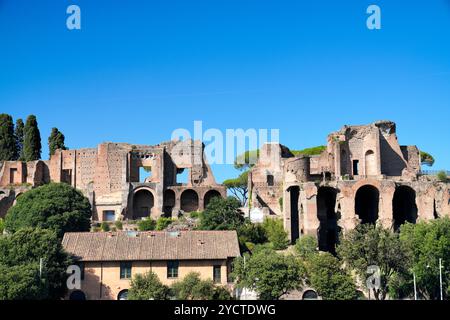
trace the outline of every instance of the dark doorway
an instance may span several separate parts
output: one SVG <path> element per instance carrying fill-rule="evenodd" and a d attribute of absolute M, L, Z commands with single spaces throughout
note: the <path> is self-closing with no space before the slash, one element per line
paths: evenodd
<path fill-rule="evenodd" d="M 139 219 L 147 217 L 149 217 L 151 213 L 151 209 L 153 208 L 154 204 L 154 197 L 152 193 L 149 191 L 144 189 L 138 191 L 134 194 L 133 203 L 133 219 Z"/>
<path fill-rule="evenodd" d="M 377 188 L 370 185 L 366 185 L 359 188 L 356 194 L 355 201 L 355 212 L 359 217 L 361 219 L 361 223 L 364 224 L 366 223 L 375 224 L 378 218 L 379 206 L 379 192 Z"/>
<path fill-rule="evenodd" d="M 215 190 L 211 190 L 207 192 L 206 193 L 204 197 L 204 207 L 206 208 L 209 203 L 211 200 L 212 199 L 216 197 L 221 197 L 221 193 Z"/>
<path fill-rule="evenodd" d="M 123 290 L 119 292 L 117 300 L 128 300 L 128 290 L 126 289 L 124 290 Z"/>
<path fill-rule="evenodd" d="M 353 175 L 355 176 L 359 175 L 359 160 L 353 160 Z"/>
<path fill-rule="evenodd" d="M 317 215 L 320 222 L 318 233 L 319 250 L 328 252 L 335 254 L 336 245 L 338 244 L 338 238 L 339 232 L 338 221 L 339 217 L 335 210 L 336 205 L 337 189 L 330 187 L 320 187 L 318 191 L 317 200 Z"/>
<path fill-rule="evenodd" d="M 82 301 L 86 300 L 86 297 L 84 292 L 80 290 L 76 290 L 70 293 L 69 300 L 82 300 Z"/>
<path fill-rule="evenodd" d="M 193 190 L 190 189 L 186 190 L 182 193 L 180 201 L 181 201 L 181 210 L 185 211 L 186 212 L 190 212 L 197 211 L 199 207 L 199 199 L 198 194 Z"/>
<path fill-rule="evenodd" d="M 416 223 L 418 211 L 416 203 L 416 193 L 411 187 L 405 186 L 399 186 L 396 190 L 394 194 L 393 201 L 393 210 L 394 228 L 395 232 L 399 230 L 400 226 L 406 222 L 412 223 Z"/>
<path fill-rule="evenodd" d="M 318 298 L 318 294 L 313 290 L 308 290 L 304 292 L 302 296 L 302 300 L 317 300 Z"/>
<path fill-rule="evenodd" d="M 175 192 L 172 190 L 169 189 L 164 192 L 164 203 L 163 210 L 166 217 L 171 217 L 173 208 L 175 207 Z"/>
<path fill-rule="evenodd" d="M 296 242 L 300 235 L 299 228 L 299 210 L 298 206 L 299 200 L 299 196 L 300 190 L 298 186 L 294 186 L 287 189 L 290 193 L 290 212 L 291 214 L 290 218 L 291 222 L 291 242 L 294 243 Z"/>

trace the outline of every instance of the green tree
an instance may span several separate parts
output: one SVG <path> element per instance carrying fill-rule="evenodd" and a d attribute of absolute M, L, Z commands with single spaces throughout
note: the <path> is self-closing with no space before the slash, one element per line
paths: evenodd
<path fill-rule="evenodd" d="M 3 233 L 4 229 L 4 221 L 1 217 L 0 219 L 0 235 Z"/>
<path fill-rule="evenodd" d="M 24 129 L 24 124 L 22 119 L 17 119 L 16 122 L 14 133 L 16 141 L 17 159 L 19 160 L 23 160 L 23 149 Z"/>
<path fill-rule="evenodd" d="M 162 284 L 160 280 L 157 275 L 153 272 L 148 272 L 144 274 L 138 274 L 132 279 L 130 288 L 128 292 L 128 300 L 167 300 L 170 295 L 170 290 L 168 286 Z"/>
<path fill-rule="evenodd" d="M 288 235 L 284 229 L 283 223 L 283 219 L 276 219 L 266 218 L 263 223 L 263 228 L 265 229 L 268 239 L 272 246 L 276 250 L 283 250 L 288 247 L 289 243 Z"/>
<path fill-rule="evenodd" d="M 427 222 L 420 222 L 416 224 L 406 224 L 401 227 L 400 232 L 400 239 L 408 254 L 412 256 L 410 272 L 408 273 L 408 277 L 404 277 L 403 286 L 406 295 L 413 296 L 412 273 L 416 276 L 417 289 L 420 296 L 426 299 L 440 299 L 439 259 L 442 259 L 443 271 L 443 279 L 444 295 L 449 296 L 450 274 L 448 271 L 450 268 L 450 218 L 447 217 Z"/>
<path fill-rule="evenodd" d="M 435 161 L 434 157 L 430 154 L 426 152 L 422 151 L 420 151 L 420 155 L 421 163 L 422 165 L 433 166 L 433 165 Z"/>
<path fill-rule="evenodd" d="M 303 259 L 307 259 L 318 252 L 318 248 L 317 239 L 313 236 L 306 235 L 301 237 L 297 240 L 297 241 L 294 248 L 299 257 Z"/>
<path fill-rule="evenodd" d="M 236 281 L 238 287 L 243 288 L 248 288 L 257 292 L 261 300 L 278 300 L 284 295 L 292 290 L 299 289 L 304 285 L 305 270 L 296 258 L 292 255 L 286 255 L 280 254 L 270 248 L 262 247 L 259 249 L 255 249 L 252 255 L 245 253 L 243 257 L 238 257 L 234 262 L 232 276 Z"/>
<path fill-rule="evenodd" d="M 39 264 L 24 264 L 26 265 L 8 266 L 0 265 L 0 300 L 40 300 L 46 298 L 46 286 L 45 281 L 41 281 L 39 275 Z"/>
<path fill-rule="evenodd" d="M 32 161 L 41 159 L 41 139 L 37 121 L 35 115 L 31 115 L 27 118 L 24 130 L 23 151 L 23 155 L 24 161 Z"/>
<path fill-rule="evenodd" d="M 202 280 L 199 273 L 191 272 L 184 277 L 183 280 L 176 282 L 172 285 L 172 290 L 175 296 L 179 300 L 211 300 L 218 299 L 227 300 L 231 298 L 229 294 L 228 295 L 224 292 L 224 288 L 219 286 L 216 287 L 212 281 L 213 280 Z"/>
<path fill-rule="evenodd" d="M 13 120 L 11 116 L 7 114 L 0 114 L 0 161 L 10 161 L 18 159 L 17 145 L 14 133 L 14 127 Z"/>
<path fill-rule="evenodd" d="M 247 170 L 253 167 L 256 163 L 259 157 L 260 152 L 259 149 L 257 150 L 253 150 L 244 152 L 244 153 L 237 156 L 234 162 L 234 167 L 239 170 Z"/>
<path fill-rule="evenodd" d="M 65 287 L 66 272 L 67 268 L 72 262 L 71 258 L 64 252 L 61 242 L 54 231 L 41 229 L 24 228 L 13 234 L 7 235 L 0 237 L 0 266 L 3 268 L 13 268 L 11 273 L 7 274 L 0 282 L 4 281 L 5 285 L 0 285 L 7 288 L 3 294 L 12 298 L 15 296 L 19 299 L 25 297 L 29 297 L 35 299 L 56 299 L 64 296 L 66 285 Z M 36 270 L 39 277 L 39 265 L 42 258 L 42 282 L 36 276 Z M 25 287 L 29 284 L 29 290 Z M 23 276 L 19 272 L 24 272 Z"/>
<path fill-rule="evenodd" d="M 173 221 L 171 218 L 163 217 L 161 217 L 157 219 L 156 224 L 156 230 L 161 231 L 166 229 Z"/>
<path fill-rule="evenodd" d="M 52 130 L 50 135 L 48 139 L 49 153 L 50 158 L 53 155 L 57 149 L 65 150 L 67 149 L 65 145 L 65 137 L 63 133 L 59 131 L 55 126 Z"/>
<path fill-rule="evenodd" d="M 341 263 L 339 260 L 329 253 L 317 253 L 310 255 L 306 263 L 307 273 L 307 277 L 311 285 L 324 300 L 356 300 L 358 297 L 356 286 L 351 276 L 348 272 L 341 268 Z"/>
<path fill-rule="evenodd" d="M 231 191 L 236 198 L 240 201 L 242 206 L 243 206 L 247 203 L 248 197 L 248 171 L 244 171 L 246 172 L 241 173 L 237 178 L 224 180 L 223 185 L 227 186 L 227 190 Z"/>
<path fill-rule="evenodd" d="M 369 266 L 375 266 L 379 267 L 380 273 L 380 289 L 375 288 L 371 289 L 374 297 L 378 300 L 384 300 L 389 290 L 393 280 L 400 274 L 407 272 L 409 261 L 409 257 L 403 248 L 398 235 L 390 230 L 368 224 L 363 224 L 343 235 L 341 242 L 337 249 L 338 254 L 348 268 L 356 271 L 362 283 L 366 285 L 367 272 Z"/>
<path fill-rule="evenodd" d="M 91 206 L 87 198 L 79 191 L 64 183 L 51 183 L 46 185 L 30 190 L 17 199 L 16 205 L 10 208 L 6 216 L 5 223 L 5 229 L 10 232 L 15 232 L 22 228 L 28 227 L 48 229 L 54 230 L 60 238 L 67 232 L 90 231 Z"/>
<path fill-rule="evenodd" d="M 439 171 L 437 174 L 437 179 L 442 182 L 446 182 L 448 178 L 447 172 L 445 171 Z"/>
<path fill-rule="evenodd" d="M 235 230 L 239 228 L 244 222 L 244 218 L 242 213 L 239 209 L 240 205 L 239 201 L 233 197 L 228 197 L 226 200 L 221 197 L 214 197 L 210 201 L 205 210 L 200 217 L 200 229 L 207 230 Z"/>

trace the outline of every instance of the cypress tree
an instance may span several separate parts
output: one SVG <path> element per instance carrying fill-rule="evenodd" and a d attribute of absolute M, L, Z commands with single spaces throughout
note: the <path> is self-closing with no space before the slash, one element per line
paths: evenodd
<path fill-rule="evenodd" d="M 17 119 L 15 127 L 15 132 L 14 130 L 16 140 L 17 150 L 17 159 L 19 160 L 23 160 L 23 148 L 24 128 L 24 124 L 22 119 Z"/>
<path fill-rule="evenodd" d="M 35 115 L 30 115 L 27 119 L 24 129 L 23 152 L 24 161 L 30 161 L 39 160 L 41 157 L 41 139 L 37 121 Z"/>
<path fill-rule="evenodd" d="M 13 120 L 11 116 L 7 114 L 0 114 L 0 161 L 9 161 L 17 159 L 17 149 L 16 140 L 14 134 L 14 127 Z"/>
<path fill-rule="evenodd" d="M 65 143 L 65 138 L 64 134 L 54 127 L 51 132 L 51 133 L 48 139 L 49 153 L 50 158 L 55 152 L 58 149 L 66 150 Z"/>

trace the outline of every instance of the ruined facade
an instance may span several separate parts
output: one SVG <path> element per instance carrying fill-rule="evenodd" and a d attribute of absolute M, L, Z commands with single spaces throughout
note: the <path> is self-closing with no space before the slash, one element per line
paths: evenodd
<path fill-rule="evenodd" d="M 57 150 L 50 160 L 29 162 L 9 161 L 0 163 L 0 217 L 4 216 L 20 194 L 32 187 L 52 182 L 65 182 L 82 191 L 92 203 L 94 221 L 112 221 L 120 218 L 134 220 L 149 216 L 156 218 L 160 216 L 175 216 L 180 212 L 191 212 L 203 209 L 214 196 L 226 197 L 226 188 L 216 183 L 211 170 L 204 156 L 204 145 L 197 141 L 187 140 L 185 141 L 171 141 L 152 146 L 121 143 L 102 143 L 95 148 L 72 150 Z M 177 178 L 183 171 L 187 171 L 186 181 L 179 182 Z"/>
<path fill-rule="evenodd" d="M 293 242 L 304 234 L 317 235 L 320 249 L 326 251 L 334 251 L 340 230 L 349 230 L 361 223 L 378 223 L 386 227 L 396 230 L 406 221 L 413 223 L 450 215 L 450 184 L 438 181 L 436 177 L 421 174 L 420 152 L 416 146 L 400 146 L 397 140 L 395 123 L 388 121 L 380 121 L 369 125 L 357 126 L 345 126 L 340 130 L 329 135 L 325 151 L 316 156 L 294 156 L 288 148 L 279 144 L 265 144 L 261 150 L 258 161 L 249 174 L 249 208 L 259 208 L 265 215 L 284 218 L 284 226 Z"/>

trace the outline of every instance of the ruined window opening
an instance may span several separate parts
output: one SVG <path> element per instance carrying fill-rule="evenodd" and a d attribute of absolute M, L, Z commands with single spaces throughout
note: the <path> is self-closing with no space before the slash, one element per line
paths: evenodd
<path fill-rule="evenodd" d="M 134 194 L 133 201 L 133 219 L 141 219 L 146 217 L 150 217 L 151 211 L 154 205 L 154 197 L 152 193 L 150 191 L 146 190 L 139 190 Z"/>
<path fill-rule="evenodd" d="M 72 183 L 72 169 L 64 169 L 63 168 L 62 173 L 61 181 L 71 185 Z"/>
<path fill-rule="evenodd" d="M 290 194 L 290 212 L 291 234 L 291 242 L 294 243 L 296 242 L 300 235 L 300 229 L 299 224 L 300 226 L 299 208 L 298 203 L 299 205 L 299 197 L 300 189 L 298 186 L 294 186 L 287 189 Z"/>
<path fill-rule="evenodd" d="M 104 210 L 103 213 L 103 221 L 106 221 L 111 222 L 115 221 L 115 211 L 113 210 Z"/>
<path fill-rule="evenodd" d="M 142 166 L 144 167 L 139 167 L 139 182 L 141 183 L 145 183 L 150 181 L 152 176 L 152 167 L 148 166 Z"/>
<path fill-rule="evenodd" d="M 439 217 L 439 215 L 437 211 L 436 203 L 436 199 L 434 199 L 433 204 L 433 213 L 434 219 L 438 219 Z"/>
<path fill-rule="evenodd" d="M 379 204 L 379 190 L 373 186 L 369 185 L 364 185 L 358 189 L 355 199 L 355 212 L 359 217 L 362 224 L 368 223 L 371 224 L 375 224 L 378 218 Z"/>
<path fill-rule="evenodd" d="M 188 183 L 189 169 L 182 168 L 178 168 L 177 171 L 176 180 L 176 184 L 186 184 Z"/>
<path fill-rule="evenodd" d="M 353 175 L 355 176 L 359 175 L 359 160 L 353 160 Z"/>
<path fill-rule="evenodd" d="M 10 171 L 10 184 L 14 184 L 16 180 L 17 173 L 17 169 L 15 168 L 11 168 Z"/>
<path fill-rule="evenodd" d="M 411 188 L 407 186 L 400 186 L 394 191 L 393 204 L 393 210 L 394 230 L 399 232 L 401 225 L 407 222 L 412 223 L 416 223 L 418 212 L 416 201 L 416 192 Z"/>
<path fill-rule="evenodd" d="M 164 192 L 164 203 L 163 210 L 166 217 L 171 217 L 173 209 L 175 206 L 176 197 L 175 196 L 175 192 L 172 190 L 169 189 Z"/>
<path fill-rule="evenodd" d="M 272 174 L 268 174 L 267 177 L 267 182 L 268 186 L 274 186 L 274 176 Z"/>

